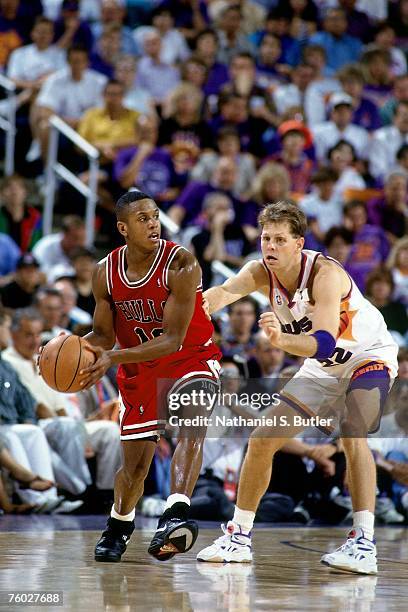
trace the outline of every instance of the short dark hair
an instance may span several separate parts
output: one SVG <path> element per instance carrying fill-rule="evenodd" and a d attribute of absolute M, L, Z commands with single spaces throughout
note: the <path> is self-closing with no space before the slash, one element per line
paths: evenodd
<path fill-rule="evenodd" d="M 62 229 L 64 233 L 69 231 L 73 229 L 81 228 L 85 226 L 85 223 L 83 219 L 77 215 L 68 215 L 64 217 L 63 217 L 61 225 Z"/>
<path fill-rule="evenodd" d="M 230 65 L 235 59 L 240 58 L 246 59 L 250 60 L 255 66 L 255 59 L 253 55 L 250 52 L 242 51 L 237 53 L 231 58 Z"/>
<path fill-rule="evenodd" d="M 328 167 L 322 167 L 313 174 L 311 178 L 311 184 L 318 184 L 326 182 L 331 182 L 335 183 L 338 179 L 338 175 L 332 168 Z"/>
<path fill-rule="evenodd" d="M 129 207 L 132 203 L 147 199 L 154 201 L 152 197 L 145 193 L 139 190 L 134 189 L 122 195 L 117 201 L 115 207 L 115 211 L 117 219 L 122 218 L 128 211 Z"/>
<path fill-rule="evenodd" d="M 228 314 L 231 314 L 234 309 L 235 306 L 242 304 L 249 304 L 253 306 L 255 315 L 257 316 L 258 312 L 258 305 L 254 298 L 250 296 L 244 296 L 238 300 L 228 305 Z"/>
<path fill-rule="evenodd" d="M 96 259 L 96 254 L 94 250 L 90 248 L 79 246 L 74 248 L 70 254 L 70 259 L 71 261 L 75 261 L 77 259 L 82 257 L 85 258 L 85 257 L 93 260 L 94 262 Z M 68 276 L 72 277 L 72 274 Z"/>
<path fill-rule="evenodd" d="M 33 29 L 37 26 L 42 24 L 46 24 L 50 25 L 54 30 L 54 22 L 50 19 L 46 17 L 43 15 L 39 15 L 35 20 L 33 25 L 31 29 Z"/>
<path fill-rule="evenodd" d="M 76 52 L 80 52 L 85 54 L 89 60 L 89 58 L 90 54 L 88 48 L 81 44 L 73 44 L 68 48 L 67 53 L 67 59 L 69 60 L 71 54 Z"/>
<path fill-rule="evenodd" d="M 367 213 L 367 206 L 365 202 L 361 200 L 351 200 L 350 202 L 346 203 L 343 209 L 344 216 L 348 216 L 351 210 L 358 208 L 363 208 Z"/>
<path fill-rule="evenodd" d="M 275 203 L 267 204 L 258 216 L 258 221 L 262 228 L 268 223 L 277 223 L 286 222 L 289 224 L 291 233 L 293 237 L 302 237 L 305 235 L 307 228 L 307 220 L 305 215 L 295 203 L 282 200 Z"/>
<path fill-rule="evenodd" d="M 34 305 L 37 306 L 40 302 L 42 298 L 47 297 L 58 297 L 61 301 L 62 299 L 62 295 L 60 291 L 52 287 L 42 287 L 35 293 L 34 300 Z"/>
<path fill-rule="evenodd" d="M 330 248 L 333 241 L 338 237 L 342 238 L 346 244 L 352 245 L 353 241 L 353 232 L 342 226 L 334 226 L 328 230 L 325 236 L 324 240 L 324 244 L 326 248 Z"/>
<path fill-rule="evenodd" d="M 43 319 L 39 311 L 35 308 L 31 307 L 23 308 L 17 310 L 13 312 L 12 318 L 11 329 L 14 331 L 20 328 L 21 324 L 21 321 L 25 320 L 34 321 L 41 321 L 43 324 Z"/>
<path fill-rule="evenodd" d="M 377 282 L 385 282 L 389 285 L 391 289 L 391 294 L 394 290 L 395 285 L 391 271 L 381 266 L 369 273 L 366 279 L 366 283 L 365 292 L 368 296 L 372 295 L 372 291 L 373 285 Z"/>
<path fill-rule="evenodd" d="M 342 139 L 341 139 L 333 146 L 328 150 L 327 155 L 328 159 L 330 159 L 333 153 L 334 152 L 341 147 L 345 145 L 347 145 L 351 150 L 353 158 L 353 161 L 355 161 L 359 158 L 357 156 L 355 147 L 349 141 Z"/>

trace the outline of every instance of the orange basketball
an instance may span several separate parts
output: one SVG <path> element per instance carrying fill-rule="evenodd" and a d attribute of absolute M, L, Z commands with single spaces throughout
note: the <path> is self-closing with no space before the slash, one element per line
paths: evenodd
<path fill-rule="evenodd" d="M 47 384 L 52 388 L 58 391 L 68 393 L 73 393 L 81 390 L 79 372 L 83 369 L 91 365 L 95 362 L 96 358 L 94 354 L 84 347 L 91 347 L 86 340 L 76 335 L 60 335 L 46 344 L 41 353 L 39 363 L 40 373 Z"/>

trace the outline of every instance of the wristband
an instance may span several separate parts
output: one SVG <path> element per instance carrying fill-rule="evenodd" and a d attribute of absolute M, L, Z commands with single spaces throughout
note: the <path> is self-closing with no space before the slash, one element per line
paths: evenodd
<path fill-rule="evenodd" d="M 318 330 L 310 336 L 314 337 L 317 343 L 317 349 L 315 353 L 312 357 L 318 359 L 325 359 L 331 357 L 334 351 L 336 344 L 336 339 L 328 332 L 324 330 Z"/>

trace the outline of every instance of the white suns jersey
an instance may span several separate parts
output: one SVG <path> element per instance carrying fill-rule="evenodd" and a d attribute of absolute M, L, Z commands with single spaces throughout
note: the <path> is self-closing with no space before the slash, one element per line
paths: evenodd
<path fill-rule="evenodd" d="M 323 367 L 343 364 L 353 357 L 364 352 L 387 347 L 397 347 L 387 328 L 383 316 L 362 294 L 350 276 L 351 286 L 349 293 L 342 300 L 340 306 L 340 321 L 335 350 L 330 359 L 319 360 Z M 291 301 L 288 293 L 273 273 L 263 264 L 268 272 L 270 283 L 270 300 L 273 310 L 280 322 L 283 333 L 296 334 L 306 334 L 319 329 L 319 322 L 314 320 L 314 306 L 311 302 L 311 289 L 313 281 L 314 268 L 317 258 L 322 257 L 328 259 L 341 266 L 337 261 L 319 252 L 303 249 L 301 267 L 298 282 L 298 287 Z"/>

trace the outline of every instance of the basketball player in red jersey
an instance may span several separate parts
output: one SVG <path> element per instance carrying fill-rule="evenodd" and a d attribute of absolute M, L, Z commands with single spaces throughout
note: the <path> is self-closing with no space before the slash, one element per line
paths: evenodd
<path fill-rule="evenodd" d="M 94 365 L 82 371 L 84 389 L 89 388 L 103 376 L 110 366 L 119 365 L 117 379 L 120 392 L 120 424 L 124 463 L 115 478 L 113 507 L 106 528 L 96 546 L 95 560 L 119 562 L 134 529 L 135 507 L 143 492 L 144 481 L 154 455 L 156 443 L 166 423 L 160 410 L 168 393 L 187 392 L 204 388 L 213 392 L 218 391 L 219 351 L 211 340 L 213 328 L 202 307 L 201 270 L 194 256 L 178 244 L 160 239 L 159 209 L 150 197 L 139 191 L 131 191 L 122 196 L 116 204 L 117 226 L 127 244 L 115 250 L 99 263 L 93 278 L 93 290 L 96 301 L 92 332 L 86 336 L 97 357 Z M 198 535 L 197 524 L 188 519 L 190 498 L 201 467 L 205 428 L 193 438 L 181 435 L 173 457 L 171 476 L 171 493 L 148 552 L 161 561 L 191 549 Z M 112 350 L 117 340 L 120 350 Z M 189 408 L 197 414 L 200 408 Z"/>

